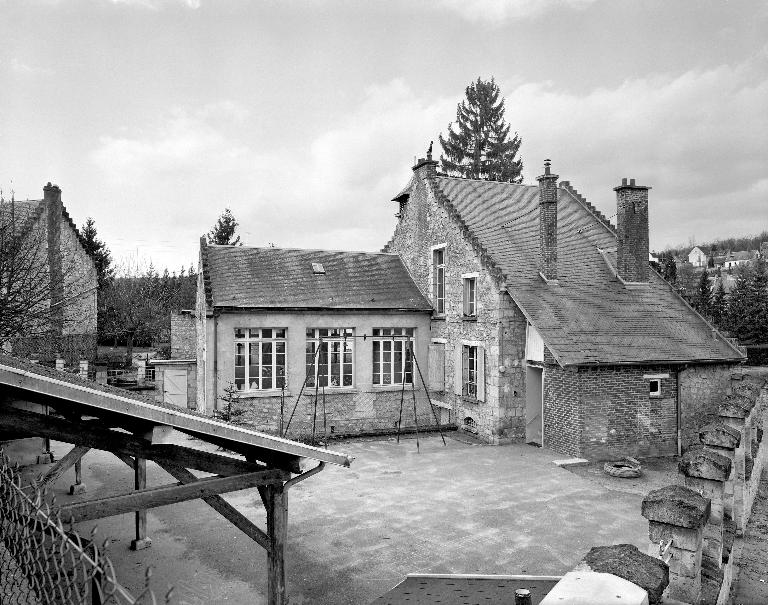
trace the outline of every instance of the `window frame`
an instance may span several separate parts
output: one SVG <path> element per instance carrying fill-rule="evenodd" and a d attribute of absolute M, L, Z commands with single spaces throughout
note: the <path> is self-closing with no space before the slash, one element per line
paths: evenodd
<path fill-rule="evenodd" d="M 649 398 L 661 398 L 662 388 L 661 378 L 650 378 L 649 381 Z M 657 389 L 655 391 L 651 388 L 654 383 L 657 385 Z"/>
<path fill-rule="evenodd" d="M 476 345 L 468 344 L 462 344 L 462 397 L 468 398 L 474 400 L 478 400 L 478 356 L 481 348 Z M 474 389 L 469 389 L 471 385 Z M 474 375 L 474 380 L 471 379 Z"/>
<path fill-rule="evenodd" d="M 479 276 L 479 273 L 462 274 L 462 285 L 463 297 L 462 312 L 464 318 L 472 319 L 476 319 L 478 315 L 477 300 L 477 284 Z"/>
<path fill-rule="evenodd" d="M 431 247 L 430 251 L 431 253 L 430 263 L 431 271 L 431 290 L 436 314 L 442 316 L 446 314 L 446 260 L 447 244 L 443 243 Z M 437 263 L 437 256 L 439 253 L 441 257 L 441 262 Z"/>
<path fill-rule="evenodd" d="M 316 387 L 334 390 L 339 389 L 349 389 L 355 387 L 355 365 L 354 328 L 340 327 L 328 327 L 322 328 L 306 327 L 305 332 L 305 386 L 312 388 Z M 333 377 L 332 355 L 339 355 L 339 385 L 331 384 Z M 321 364 L 327 368 L 327 372 L 323 375 L 326 384 L 322 384 L 320 380 L 320 372 Z M 346 375 L 345 368 L 349 367 L 350 384 L 344 384 Z M 325 352 L 326 360 L 324 364 L 320 362 L 323 355 L 323 345 L 325 345 Z M 350 361 L 346 363 L 345 358 L 346 353 L 350 353 Z M 339 350 L 333 351 L 334 345 L 339 345 Z M 314 374 L 310 375 L 310 367 L 314 367 Z M 320 354 L 316 353 L 318 344 L 320 348 Z M 313 363 L 316 358 L 318 363 Z M 311 354 L 309 349 L 312 345 Z"/>
<path fill-rule="evenodd" d="M 392 327 L 388 328 L 372 328 L 372 354 L 371 358 L 372 368 L 372 385 L 377 388 L 384 388 L 403 385 L 403 378 L 406 386 L 413 387 L 414 382 L 413 369 L 414 364 L 413 358 L 409 356 L 406 343 L 410 341 L 411 345 L 410 349 L 415 357 L 416 353 L 416 345 L 415 341 L 416 327 Z M 381 380 L 385 375 L 384 369 L 385 363 L 384 353 L 390 353 L 389 368 L 389 374 L 390 382 L 385 383 Z M 399 342 L 401 348 L 399 373 L 395 362 L 396 349 Z M 384 350 L 384 343 L 391 344 L 389 352 Z M 396 377 L 400 373 L 401 380 L 397 382 Z M 379 383 L 375 380 L 379 377 Z M 400 332 L 395 335 L 395 331 Z"/>
<path fill-rule="evenodd" d="M 239 394 L 248 393 L 259 393 L 287 389 L 287 353 L 288 331 L 287 327 L 242 327 L 234 329 L 233 348 L 233 383 Z M 254 381 L 251 372 L 254 367 L 258 368 L 257 388 L 253 388 Z M 257 354 L 258 364 L 253 364 L 253 346 L 257 346 Z M 263 387 L 265 378 L 269 378 L 272 385 L 267 388 Z M 271 359 L 269 366 L 264 363 L 264 355 L 269 355 Z M 243 368 L 242 377 L 238 378 L 238 368 Z M 265 367 L 270 369 L 269 376 L 265 376 L 264 371 Z M 264 331 L 270 331 L 272 336 L 264 337 Z M 269 352 L 264 351 L 265 345 L 271 345 Z M 238 364 L 238 358 L 242 356 L 244 364 Z M 241 389 L 238 385 L 238 379 L 243 380 Z M 278 346 L 282 344 L 282 352 L 278 351 Z M 277 362 L 282 355 L 282 364 Z M 278 332 L 282 332 L 282 336 L 277 336 Z M 242 353 L 238 352 L 238 348 L 242 348 Z M 278 381 L 283 383 L 278 387 Z M 242 332 L 242 336 L 237 333 Z"/>

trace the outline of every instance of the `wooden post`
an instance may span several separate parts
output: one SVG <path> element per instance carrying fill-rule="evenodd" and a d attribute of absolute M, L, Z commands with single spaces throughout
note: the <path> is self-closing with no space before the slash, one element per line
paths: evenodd
<path fill-rule="evenodd" d="M 146 509 L 135 511 L 135 539 L 131 541 L 130 549 L 135 550 L 139 550 L 147 548 L 151 545 L 151 539 L 146 536 L 147 516 Z M 146 458 L 136 457 L 134 466 L 135 482 L 135 490 L 146 489 Z"/>
<path fill-rule="evenodd" d="M 258 488 L 260 492 L 267 514 L 267 527 L 270 543 L 268 551 L 268 605 L 287 605 L 286 583 L 284 557 L 284 550 L 287 534 L 287 494 L 282 483 L 279 483 Z"/>
<path fill-rule="evenodd" d="M 82 494 L 86 492 L 86 485 L 82 481 L 82 457 L 74 463 L 75 475 L 75 480 L 74 484 L 70 486 L 70 494 L 75 495 Z"/>

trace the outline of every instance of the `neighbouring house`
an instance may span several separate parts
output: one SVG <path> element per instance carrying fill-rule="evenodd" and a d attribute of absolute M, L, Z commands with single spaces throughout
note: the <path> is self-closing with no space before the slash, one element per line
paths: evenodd
<path fill-rule="evenodd" d="M 723 268 L 730 270 L 740 265 L 748 264 L 756 258 L 758 254 L 754 251 L 735 251 L 727 254 L 723 263 Z"/>
<path fill-rule="evenodd" d="M 170 320 L 170 359 L 154 359 L 151 366 L 154 371 L 155 396 L 156 400 L 181 407 L 193 409 L 197 409 L 197 347 L 196 318 L 193 310 L 171 311 Z"/>
<path fill-rule="evenodd" d="M 709 251 L 700 247 L 696 246 L 688 253 L 688 262 L 692 264 L 695 267 L 706 267 L 708 261 Z"/>
<path fill-rule="evenodd" d="M 42 361 L 50 362 L 61 356 L 69 366 L 77 366 L 79 359 L 94 360 L 96 355 L 97 325 L 97 270 L 93 260 L 86 250 L 83 238 L 62 202 L 60 187 L 47 183 L 42 200 L 7 201 L 0 205 L 0 234 L 3 239 L 4 258 L 2 264 L 4 286 L 16 291 L 15 300 L 23 299 L 23 303 L 10 305 L 4 310 L 5 316 L 4 325 L 14 321 L 23 328 L 0 335 L 4 349 L 22 357 L 38 356 Z M 13 247 L 15 253 L 8 252 Z M 12 272 L 16 278 L 9 277 Z"/>
<path fill-rule="evenodd" d="M 336 435 L 392 432 L 401 427 L 435 425 L 438 417 L 427 403 L 419 372 L 426 377 L 432 306 L 412 280 L 400 256 L 393 254 L 208 245 L 201 237 L 196 317 L 197 325 L 198 410 L 209 413 L 226 411 L 262 430 L 281 433 L 289 427 L 291 435 L 327 432 Z M 417 365 L 408 352 L 413 351 Z"/>
<path fill-rule="evenodd" d="M 410 183 L 392 199 L 399 204 L 397 227 L 385 251 L 399 254 L 421 291 L 428 293 L 433 308 L 429 346 L 430 386 L 435 400 L 450 408 L 457 423 L 493 444 L 509 440 L 537 443 L 567 455 L 602 459 L 619 455 L 666 455 L 697 441 L 696 431 L 703 419 L 716 414 L 733 366 L 743 361 L 744 355 L 681 299 L 648 264 L 648 188 L 625 179 L 615 188 L 618 210 L 616 228 L 567 182 L 551 172 L 548 160 L 536 186 L 450 177 L 437 173 L 437 163 L 429 156 L 416 162 Z"/>

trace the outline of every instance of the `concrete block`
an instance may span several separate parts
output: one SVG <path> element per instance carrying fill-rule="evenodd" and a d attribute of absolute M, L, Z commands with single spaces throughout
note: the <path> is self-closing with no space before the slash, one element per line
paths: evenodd
<path fill-rule="evenodd" d="M 669 582 L 668 568 L 660 559 L 640 552 L 636 546 L 628 544 L 617 544 L 617 545 L 593 547 L 584 558 L 583 562 L 591 571 L 611 574 L 624 579 L 642 588 L 648 593 L 649 603 L 659 603 L 663 593 Z"/>
<path fill-rule="evenodd" d="M 78 484 L 71 485 L 69 491 L 70 495 L 78 495 L 86 493 L 86 486 L 83 482 Z"/>
<path fill-rule="evenodd" d="M 737 395 L 730 395 L 720 402 L 719 413 L 720 417 L 737 418 L 743 419 L 748 416 L 752 408 L 755 404 L 755 400 L 750 398 Z"/>
<path fill-rule="evenodd" d="M 701 590 L 701 575 L 699 574 L 694 578 L 683 576 L 670 572 L 670 582 L 668 594 L 671 598 L 676 599 L 685 603 L 698 603 L 699 597 Z"/>
<path fill-rule="evenodd" d="M 729 425 L 722 422 L 714 422 L 704 426 L 699 432 L 700 442 L 705 445 L 721 448 L 734 449 L 739 446 L 741 439 L 740 431 Z"/>
<path fill-rule="evenodd" d="M 640 587 L 622 578 L 606 573 L 583 571 L 573 571 L 567 573 L 540 602 L 541 605 L 649 605 L 648 593 Z"/>
<path fill-rule="evenodd" d="M 691 489 L 678 485 L 671 485 L 649 492 L 643 500 L 641 510 L 641 514 L 650 521 L 654 521 L 683 528 L 699 528 L 708 520 L 710 509 L 710 501 Z"/>
<path fill-rule="evenodd" d="M 699 574 L 701 569 L 702 553 L 701 549 L 694 551 L 681 549 L 673 547 L 670 550 L 670 558 L 668 563 L 669 569 L 669 574 L 673 573 L 678 575 L 692 578 Z"/>
<path fill-rule="evenodd" d="M 690 448 L 683 456 L 678 464 L 678 468 L 680 472 L 688 477 L 694 477 L 723 482 L 730 476 L 732 464 L 731 459 L 714 451 L 700 446 L 701 447 Z"/>
<path fill-rule="evenodd" d="M 649 523 L 649 540 L 653 543 L 658 544 L 663 541 L 665 542 L 671 539 L 674 547 L 685 550 L 695 551 L 701 549 L 703 532 L 702 527 L 694 528 L 687 528 L 651 521 Z"/>
<path fill-rule="evenodd" d="M 151 547 L 151 539 L 147 537 L 139 540 L 135 539 L 131 540 L 130 549 L 136 551 L 145 549 Z"/>

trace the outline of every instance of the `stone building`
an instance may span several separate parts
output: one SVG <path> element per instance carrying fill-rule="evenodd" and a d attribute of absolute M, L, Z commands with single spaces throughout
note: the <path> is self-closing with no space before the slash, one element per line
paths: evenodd
<path fill-rule="evenodd" d="M 48 183 L 44 188 L 43 200 L 5 202 L 0 209 L 0 232 L 6 236 L 6 246 L 11 238 L 17 251 L 15 258 L 24 261 L 15 265 L 14 270 L 27 271 L 27 277 L 17 282 L 15 286 L 30 302 L 29 307 L 19 306 L 24 330 L 3 342 L 6 350 L 21 356 L 39 355 L 43 361 L 52 361 L 60 354 L 70 366 L 77 365 L 79 359 L 93 360 L 96 355 L 97 323 L 97 291 L 98 281 L 95 263 L 85 249 L 83 238 L 62 202 L 60 187 Z M 7 272 L 10 268 L 3 265 L 3 270 Z"/>
<path fill-rule="evenodd" d="M 413 351 L 426 376 L 432 306 L 415 285 L 397 254 L 344 252 L 209 245 L 201 238 L 196 316 L 197 320 L 198 409 L 208 413 L 230 409 L 242 420 L 262 430 L 282 433 L 281 426 L 290 427 L 290 437 L 313 432 L 339 435 L 392 432 L 398 427 L 433 424 L 437 421 L 426 401 L 426 394 L 409 352 Z"/>
<path fill-rule="evenodd" d="M 434 399 L 450 409 L 458 425 L 490 442 L 517 441 L 535 442 L 568 455 L 603 458 L 619 455 L 666 455 L 695 441 L 694 431 L 704 416 L 717 413 L 717 396 L 733 365 L 741 362 L 744 355 L 691 308 L 648 265 L 648 188 L 625 179 L 615 188 L 618 212 L 616 228 L 568 183 L 551 172 L 548 160 L 536 186 L 449 177 L 438 173 L 430 156 L 416 163 L 410 183 L 392 199 L 399 204 L 395 234 L 383 250 L 398 254 L 433 307 L 430 330 L 430 381 Z"/>

